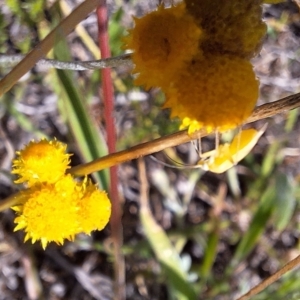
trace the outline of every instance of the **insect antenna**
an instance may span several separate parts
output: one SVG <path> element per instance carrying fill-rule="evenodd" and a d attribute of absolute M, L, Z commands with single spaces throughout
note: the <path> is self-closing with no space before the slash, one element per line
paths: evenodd
<path fill-rule="evenodd" d="M 195 150 L 199 157 L 203 156 L 202 155 L 202 147 L 201 140 L 201 136 L 199 133 L 197 140 L 196 138 L 196 142 L 195 140 L 191 141 L 195 149 Z"/>

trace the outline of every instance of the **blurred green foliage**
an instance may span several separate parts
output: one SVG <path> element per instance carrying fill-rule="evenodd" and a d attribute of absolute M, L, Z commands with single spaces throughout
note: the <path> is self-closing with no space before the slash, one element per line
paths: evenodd
<path fill-rule="evenodd" d="M 17 17 L 24 23 L 28 23 L 33 26 L 35 22 L 37 22 L 41 21 L 44 17 L 44 10 L 46 2 L 45 0 L 31 0 L 27 1 L 15 0 L 6 0 L 6 4 L 11 10 L 15 15 Z"/>

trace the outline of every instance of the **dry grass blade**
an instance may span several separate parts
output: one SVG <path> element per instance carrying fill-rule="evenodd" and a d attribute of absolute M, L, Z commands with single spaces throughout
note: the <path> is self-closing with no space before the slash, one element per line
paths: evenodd
<path fill-rule="evenodd" d="M 256 108 L 252 114 L 245 123 L 250 123 L 273 116 L 280 113 L 294 109 L 300 106 L 300 93 L 295 94 L 273 102 L 264 104 Z"/>
<path fill-rule="evenodd" d="M 89 13 L 95 9 L 98 4 L 102 1 L 98 0 L 86 0 L 80 5 L 66 18 L 54 29 L 49 33 L 47 37 L 40 42 L 32 51 L 27 54 L 25 58 L 14 67 L 11 72 L 4 77 L 0 82 L 0 96 L 9 91 L 14 84 L 35 65 L 36 62 L 45 56 L 59 39 L 63 38 L 69 34 L 79 22 L 83 20 Z"/>
<path fill-rule="evenodd" d="M 270 285 L 276 281 L 282 276 L 299 265 L 300 263 L 300 255 L 296 257 L 296 258 L 289 262 L 282 268 L 265 280 L 263 281 L 253 288 L 248 292 L 236 300 L 246 300 L 251 298 L 251 297 L 256 295 L 265 289 Z"/>

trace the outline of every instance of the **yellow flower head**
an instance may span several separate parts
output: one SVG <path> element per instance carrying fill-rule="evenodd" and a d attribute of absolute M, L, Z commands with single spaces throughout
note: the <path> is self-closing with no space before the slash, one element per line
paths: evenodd
<path fill-rule="evenodd" d="M 209 131 L 215 130 L 224 131 L 238 126 L 245 121 L 252 111 L 258 98 L 258 84 L 250 62 L 244 59 L 233 56 L 225 55 L 207 55 L 204 60 L 201 53 L 199 58 L 197 55 L 177 76 L 172 87 L 167 92 L 167 100 L 164 106 L 170 108 L 172 117 L 178 116 L 182 121 L 182 128 L 189 127 L 189 134 L 204 127 Z"/>
<path fill-rule="evenodd" d="M 110 202 L 105 192 L 98 190 L 96 186 L 86 179 L 81 182 L 77 182 L 70 174 L 64 175 L 68 167 L 70 154 L 65 153 L 66 147 L 67 146 L 55 140 L 50 142 L 43 140 L 39 142 L 31 142 L 21 151 L 17 153 L 19 157 L 14 162 L 14 168 L 13 173 L 17 174 L 21 177 L 16 183 L 28 182 L 29 188 L 17 194 L 15 198 L 18 204 L 11 208 L 18 214 L 15 220 L 16 226 L 15 231 L 22 229 L 26 232 L 25 241 L 31 239 L 33 243 L 40 239 L 44 250 L 48 243 L 52 241 L 58 244 L 63 244 L 64 239 L 73 240 L 76 233 L 84 232 L 88 234 L 93 230 L 101 230 L 108 223 L 111 211 L 111 207 Z"/>
<path fill-rule="evenodd" d="M 202 31 L 191 15 L 186 12 L 184 3 L 181 3 L 176 6 L 165 8 L 161 5 L 157 10 L 152 12 L 141 18 L 135 18 L 135 26 L 124 39 L 124 48 L 134 50 L 132 57 L 135 67 L 134 72 L 139 74 L 136 80 L 136 84 L 143 85 L 147 88 L 155 86 L 163 87 L 167 85 L 175 72 L 198 51 L 199 45 L 202 35 Z"/>
<path fill-rule="evenodd" d="M 98 190 L 96 186 L 88 182 L 83 197 L 79 200 L 78 207 L 79 205 L 78 216 L 78 220 L 81 231 L 88 234 L 94 230 L 102 230 L 108 222 L 111 214 L 111 204 L 107 196 L 106 192 Z"/>
<path fill-rule="evenodd" d="M 111 212 L 111 205 L 109 199 L 104 191 L 99 191 L 96 186 L 86 180 L 81 183 L 77 183 L 71 175 L 65 175 L 58 180 L 55 184 L 45 183 L 37 184 L 28 189 L 21 192 L 19 204 L 11 208 L 18 214 L 15 220 L 16 225 L 15 231 L 23 229 L 26 232 L 25 241 L 32 239 L 32 244 L 40 240 L 44 249 L 45 249 L 48 243 L 52 241 L 58 244 L 63 244 L 64 239 L 73 240 L 75 235 L 81 232 L 89 234 L 94 230 L 102 230 L 108 222 Z"/>
<path fill-rule="evenodd" d="M 62 244 L 64 239 L 73 239 L 74 235 L 78 233 L 78 221 L 77 217 L 78 205 L 78 200 L 82 194 L 81 189 L 73 179 L 71 175 L 66 175 L 53 184 L 49 183 L 45 183 L 37 184 L 21 193 L 24 193 L 23 200 L 19 205 L 12 208 L 17 212 L 18 216 L 15 220 L 16 226 L 15 231 L 22 229 L 26 232 L 25 241 L 32 239 L 32 243 L 33 243 L 40 239 L 44 249 L 48 242 L 54 241 L 59 244 Z"/>
<path fill-rule="evenodd" d="M 27 182 L 30 187 L 34 184 L 43 182 L 54 183 L 65 174 L 65 171 L 69 168 L 70 158 L 70 154 L 66 154 L 66 145 L 56 140 L 50 141 L 44 139 L 38 142 L 31 141 L 23 150 L 17 152 L 17 158 L 13 162 L 13 168 L 12 173 L 18 175 L 19 179 L 14 182 L 19 183 Z"/>
<path fill-rule="evenodd" d="M 189 12 L 197 21 L 198 25 L 202 27 L 206 34 L 202 44 L 203 51 L 208 53 L 231 54 L 244 58 L 251 58 L 257 53 L 260 48 L 262 40 L 266 32 L 267 27 L 262 20 L 262 0 L 232 0 L 228 1 L 212 0 L 185 0 L 186 8 Z"/>

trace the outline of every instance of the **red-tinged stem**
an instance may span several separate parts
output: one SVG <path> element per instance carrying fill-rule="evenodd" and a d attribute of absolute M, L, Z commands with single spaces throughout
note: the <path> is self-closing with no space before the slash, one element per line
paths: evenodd
<path fill-rule="evenodd" d="M 125 267 L 124 258 L 121 251 L 123 240 L 123 230 L 121 220 L 121 209 L 118 192 L 118 187 L 117 166 L 110 167 L 110 195 L 112 202 L 112 213 L 110 221 L 111 231 L 113 243 L 115 260 L 114 262 L 115 282 L 115 292 L 114 298 L 120 300 L 125 299 Z M 113 115 L 114 107 L 114 103 L 113 86 L 111 76 L 111 69 L 104 69 L 101 71 L 102 75 L 102 85 L 104 104 L 104 112 L 106 125 L 108 149 L 110 154 L 116 152 L 116 133 Z M 98 36 L 100 49 L 102 58 L 107 58 L 111 56 L 110 52 L 108 34 L 108 29 L 107 31 L 108 24 L 107 5 L 105 0 L 103 0 L 96 11 L 98 22 Z"/>

